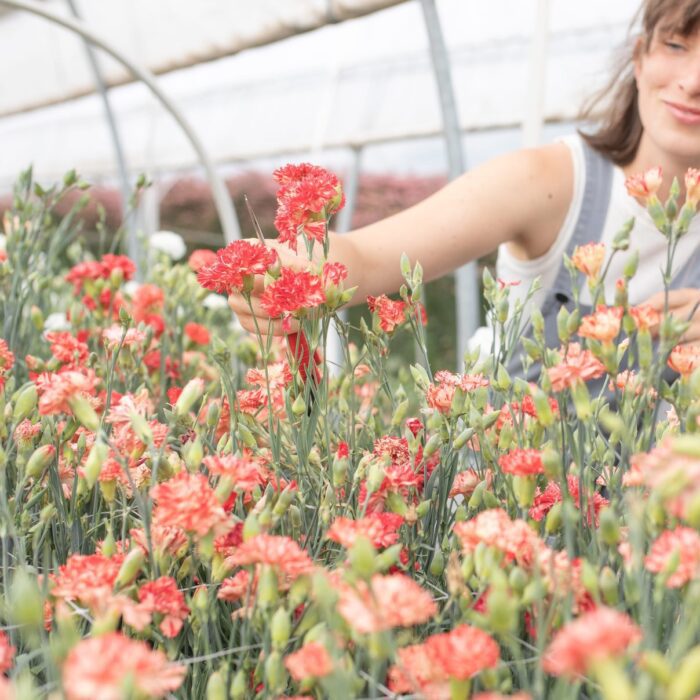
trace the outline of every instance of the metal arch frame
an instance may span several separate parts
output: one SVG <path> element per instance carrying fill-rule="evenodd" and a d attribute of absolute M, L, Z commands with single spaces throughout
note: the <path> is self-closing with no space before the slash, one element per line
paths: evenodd
<path fill-rule="evenodd" d="M 435 0 L 420 0 L 429 41 L 432 63 L 439 96 L 447 151 L 449 180 L 454 180 L 464 172 L 466 164 L 463 153 L 460 129 L 448 55 Z M 470 262 L 455 271 L 455 292 L 457 343 L 456 363 L 458 371 L 462 371 L 464 355 L 468 348 L 469 339 L 480 325 L 479 302 L 480 295 L 477 280 L 477 262 Z"/>
<path fill-rule="evenodd" d="M 159 87 L 153 74 L 137 65 L 124 56 L 106 40 L 95 33 L 82 21 L 60 16 L 48 10 L 35 0 L 0 0 L 0 5 L 28 12 L 48 20 L 82 37 L 91 44 L 103 50 L 128 70 L 137 79 L 146 85 L 182 130 L 200 160 L 212 188 L 213 199 L 221 222 L 225 240 L 228 242 L 241 237 L 239 225 L 231 199 L 223 181 L 216 172 L 213 163 L 201 142 L 181 112 Z"/>
<path fill-rule="evenodd" d="M 141 280 L 142 275 L 141 264 L 141 258 L 136 233 L 135 221 L 132 217 L 127 221 L 128 203 L 131 191 L 127 165 L 114 111 L 111 105 L 107 87 L 101 72 L 95 53 L 95 49 L 87 40 L 83 39 L 87 59 L 90 66 L 97 89 L 102 101 L 119 173 L 120 187 L 122 195 L 122 216 L 127 229 L 127 251 L 131 259 L 135 261 L 137 268 L 137 279 Z M 75 19 L 83 21 L 79 12 L 75 0 L 64 0 Z"/>

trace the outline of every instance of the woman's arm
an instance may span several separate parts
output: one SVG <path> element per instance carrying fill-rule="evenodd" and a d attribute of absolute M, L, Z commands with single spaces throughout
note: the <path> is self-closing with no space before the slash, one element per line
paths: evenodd
<path fill-rule="evenodd" d="M 401 284 L 400 257 L 404 251 L 413 264 L 418 260 L 423 267 L 426 281 L 437 278 L 496 249 L 501 243 L 512 242 L 513 253 L 522 258 L 534 258 L 545 253 L 554 242 L 566 216 L 572 198 L 573 182 L 571 159 L 568 148 L 559 143 L 541 148 L 517 151 L 492 160 L 460 177 L 423 201 L 397 214 L 346 234 L 331 234 L 330 259 L 344 262 L 349 271 L 347 286 L 358 285 L 354 303 L 362 303 L 368 295 L 395 292 Z"/>
<path fill-rule="evenodd" d="M 423 201 L 393 216 L 345 234 L 330 234 L 329 259 L 344 263 L 349 270 L 345 287 L 358 286 L 352 304 L 364 303 L 367 296 L 395 292 L 401 286 L 400 260 L 402 253 L 406 252 L 412 264 L 421 263 L 426 281 L 437 278 L 496 249 L 502 243 L 510 241 L 514 255 L 528 260 L 544 254 L 554 242 L 568 211 L 573 192 L 573 170 L 568 146 L 560 143 L 539 148 L 517 151 L 492 160 L 460 177 Z M 232 294 L 229 300 L 243 327 L 252 332 L 255 326 L 248 303 L 238 294 Z M 268 323 L 266 314 L 258 304 L 263 282 L 257 279 L 252 301 L 254 314 Z M 305 260 L 292 255 L 285 246 L 276 245 L 284 264 L 306 265 Z M 281 323 L 275 323 L 272 332 L 281 333 Z"/>

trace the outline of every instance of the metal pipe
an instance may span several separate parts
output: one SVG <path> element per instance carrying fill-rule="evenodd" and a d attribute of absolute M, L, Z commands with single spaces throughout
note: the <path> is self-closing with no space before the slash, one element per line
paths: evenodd
<path fill-rule="evenodd" d="M 141 259 L 136 232 L 135 218 L 128 215 L 128 204 L 131 192 L 127 166 L 114 112 L 111 106 L 107 89 L 93 48 L 89 42 L 84 39 L 84 45 L 88 62 L 91 68 L 96 86 L 101 97 L 118 168 L 120 187 L 122 198 L 121 208 L 123 221 L 127 229 L 127 250 L 129 257 L 137 264 L 137 279 L 141 279 L 143 272 L 140 268 Z M 83 20 L 74 1 L 75 0 L 64 0 L 76 19 Z"/>
<path fill-rule="evenodd" d="M 465 171 L 465 160 L 463 154 L 459 121 L 451 74 L 449 58 L 436 5 L 434 0 L 420 0 L 429 41 L 432 64 L 438 90 L 447 150 L 449 179 L 454 180 Z M 476 262 L 471 262 L 458 269 L 455 273 L 456 321 L 457 337 L 457 370 L 462 371 L 464 354 L 468 348 L 468 341 L 479 326 L 479 293 Z"/>
<path fill-rule="evenodd" d="M 524 147 L 534 147 L 540 144 L 542 131 L 545 98 L 547 54 L 549 34 L 549 0 L 538 0 L 537 5 L 534 31 L 531 43 L 529 61 L 528 100 L 522 127 L 522 138 Z"/>
<path fill-rule="evenodd" d="M 195 151 L 205 171 L 212 189 L 212 193 L 227 243 L 240 237 L 240 229 L 232 202 L 223 180 L 217 174 L 213 164 L 203 145 L 180 111 L 158 86 L 154 76 L 146 69 L 142 68 L 124 56 L 105 39 L 99 36 L 82 21 L 57 15 L 35 0 L 0 0 L 0 5 L 24 11 L 42 17 L 79 35 L 111 56 L 147 86 L 180 127 Z"/>

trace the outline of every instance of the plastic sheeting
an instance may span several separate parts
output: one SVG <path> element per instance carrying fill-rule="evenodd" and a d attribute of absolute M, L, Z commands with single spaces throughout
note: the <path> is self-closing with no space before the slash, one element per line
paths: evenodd
<path fill-rule="evenodd" d="M 217 162 L 232 163 L 279 154 L 302 154 L 332 147 L 345 147 L 440 133 L 441 119 L 419 3 L 410 2 L 361 18 L 162 75 L 160 84 L 180 106 Z M 530 40 L 535 20 L 535 0 L 493 0 L 487 3 L 468 0 L 438 0 L 439 7 L 450 55 L 461 126 L 465 131 L 521 124 L 527 103 Z M 545 92 L 544 116 L 549 122 L 574 119 L 584 97 L 604 80 L 613 48 L 622 41 L 638 0 L 591 0 L 584 6 L 567 0 L 552 0 Z M 59 105 L 0 119 L 0 179 L 7 181 L 31 161 L 40 175 L 54 178 L 73 165 L 88 176 L 114 173 L 114 159 L 99 98 L 90 96 Z M 291 14 L 275 20 L 260 9 L 264 6 L 314 6 L 318 23 L 327 2 L 215 1 L 93 0 L 84 7 L 123 5 L 121 24 L 131 30 L 136 59 L 141 54 L 147 64 L 161 56 L 161 69 L 175 61 L 192 62 L 199 56 L 213 58 L 233 32 L 211 8 L 245 4 L 262 23 L 267 18 L 268 26 L 292 28 Z M 131 84 L 110 91 L 130 169 L 154 171 L 188 167 L 194 163 L 193 153 L 176 127 L 141 85 Z M 27 33 L 10 50 L 4 42 L 3 24 L 20 20 L 15 13 L 0 19 L 0 56 L 9 50 L 21 52 L 12 62 L 14 84 L 3 76 L 2 101 L 28 104 L 44 89 L 42 84 L 32 85 L 30 66 L 36 57 Z M 83 53 L 67 64 L 57 44 L 53 62 L 44 69 L 64 76 L 83 70 L 83 84 L 90 82 Z M 207 50 L 195 48 L 187 36 L 186 16 L 193 36 L 208 36 Z M 365 7 L 394 3 L 344 1 L 329 6 Z M 164 28 L 180 26 L 183 35 L 162 39 L 160 21 Z M 174 17 L 158 17 L 154 6 L 167 6 Z M 236 34 L 249 36 L 239 24 Z M 0 61 L 6 73 L 11 62 Z M 186 13 L 177 19 L 176 7 Z"/>
<path fill-rule="evenodd" d="M 195 0 L 75 0 L 81 18 L 97 33 L 115 47 L 154 73 L 159 74 L 234 54 L 249 48 L 266 44 L 329 24 L 361 16 L 406 1 L 402 0 Z M 94 90 L 94 83 L 87 65 L 82 40 L 64 29 L 23 11 L 11 11 L 0 18 L 0 44 L 3 56 L 11 60 L 0 61 L 0 116 L 90 93 Z M 109 86 L 129 82 L 132 78 L 117 62 L 107 59 L 103 63 L 104 76 Z M 72 16 L 64 0 L 50 0 L 42 4 L 57 15 Z"/>

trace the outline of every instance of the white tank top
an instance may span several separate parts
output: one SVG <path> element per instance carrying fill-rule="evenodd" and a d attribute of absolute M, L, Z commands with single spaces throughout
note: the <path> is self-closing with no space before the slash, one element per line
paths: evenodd
<path fill-rule="evenodd" d="M 613 303 L 616 280 L 623 276 L 623 268 L 635 249 L 639 252 L 640 259 L 637 273 L 629 285 L 629 301 L 631 305 L 642 303 L 652 295 L 663 290 L 662 270 L 666 261 L 667 241 L 655 227 L 646 209 L 628 194 L 624 185 L 625 175 L 620 167 L 614 165 L 608 211 L 600 241 L 605 244 L 609 256 L 613 239 L 630 217 L 636 220 L 631 234 L 629 250 L 618 252 L 613 259 L 605 279 L 605 294 L 607 303 Z M 573 165 L 573 197 L 562 227 L 554 243 L 544 255 L 530 260 L 521 260 L 513 256 L 505 244 L 499 246 L 496 267 L 497 277 L 505 282 L 520 282 L 509 290 L 511 309 L 517 300 L 524 301 L 531 284 L 540 276 L 542 285 L 524 309 L 524 317 L 529 319 L 531 304 L 541 304 L 546 290 L 552 287 L 580 214 L 586 178 L 583 144 L 580 135 L 572 135 L 561 140 L 570 149 Z M 700 242 L 700 214 L 692 222 L 689 231 L 679 242 L 673 265 L 674 273 L 680 268 Z M 492 329 L 482 326 L 470 340 L 470 348 L 479 345 L 490 348 Z M 580 296 L 581 302 L 588 304 L 592 302 L 586 285 L 582 284 Z"/>

